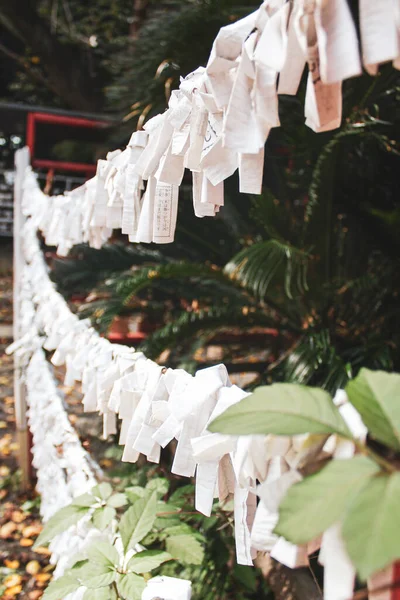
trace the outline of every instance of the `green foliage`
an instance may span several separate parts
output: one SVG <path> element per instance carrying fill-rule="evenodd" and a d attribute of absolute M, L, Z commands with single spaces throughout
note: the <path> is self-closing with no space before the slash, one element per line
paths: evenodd
<path fill-rule="evenodd" d="M 118 592 L 121 598 L 128 600 L 141 600 L 142 593 L 145 586 L 145 582 L 142 578 L 138 576 L 133 573 L 120 574 L 117 582 L 117 586 Z"/>
<path fill-rule="evenodd" d="M 157 495 L 155 491 L 149 496 L 147 495 L 137 501 L 126 511 L 121 519 L 121 535 L 124 548 L 125 551 L 136 546 L 149 532 L 152 528 L 156 517 L 157 499 Z"/>
<path fill-rule="evenodd" d="M 349 383 L 346 389 L 350 400 L 361 415 L 364 422 L 368 428 L 371 435 L 377 440 L 397 451 L 400 451 L 400 404 L 394 401 L 400 387 L 400 375 L 396 373 L 389 374 L 382 371 L 371 371 L 367 369 L 362 369 L 357 377 Z"/>
<path fill-rule="evenodd" d="M 86 506 L 77 506 L 70 504 L 72 505 L 67 506 L 59 511 L 49 519 L 35 543 L 35 547 L 39 547 L 49 542 L 52 538 L 66 530 L 72 525 L 76 524 L 87 512 Z"/>
<path fill-rule="evenodd" d="M 58 600 L 63 597 L 77 590 L 81 586 L 78 580 L 74 576 L 70 575 L 64 575 L 59 578 L 51 582 L 47 587 L 43 595 L 43 600 Z"/>
<path fill-rule="evenodd" d="M 381 474 L 369 481 L 353 501 L 347 513 L 343 523 L 343 533 L 349 555 L 361 578 L 365 580 L 373 573 L 400 558 L 400 543 L 397 533 L 400 529 L 400 515 L 398 507 L 398 501 L 400 490 L 400 472 L 388 475 Z"/>
<path fill-rule="evenodd" d="M 279 522 L 274 531 L 295 543 L 302 544 L 314 539 L 320 535 L 333 524 L 341 520 L 345 513 L 360 491 L 380 470 L 376 463 L 364 456 L 357 456 L 348 460 L 333 460 L 318 473 L 310 476 L 290 488 L 279 508 Z"/>
<path fill-rule="evenodd" d="M 274 384 L 270 386 L 259 387 L 249 396 L 231 407 L 220 416 L 215 419 L 209 427 L 210 431 L 233 434 L 261 434 L 292 435 L 307 433 L 328 434 L 336 433 L 346 437 L 351 437 L 350 431 L 328 393 L 320 389 L 292 384 Z"/>
<path fill-rule="evenodd" d="M 256 297 L 263 299 L 279 273 L 284 272 L 284 289 L 288 298 L 293 299 L 292 289 L 294 285 L 297 293 L 303 293 L 308 289 L 307 282 L 307 271 L 309 257 L 307 253 L 286 243 L 276 239 L 272 239 L 253 244 L 239 252 L 226 266 L 225 270 L 233 279 L 239 281 L 245 288 L 250 288 Z"/>
<path fill-rule="evenodd" d="M 139 552 L 132 557 L 128 563 L 127 568 L 137 574 L 147 573 L 148 572 L 159 567 L 163 563 L 172 559 L 172 556 L 167 552 L 160 552 L 156 550 L 149 550 L 145 551 Z M 175 556 L 174 558 L 180 558 Z"/>
<path fill-rule="evenodd" d="M 400 526 L 400 517 L 397 507 L 400 482 L 398 443 L 399 385 L 399 374 L 363 369 L 346 387 L 350 402 L 356 407 L 370 432 L 365 442 L 353 438 L 339 411 L 325 391 L 296 384 L 276 384 L 258 389 L 239 403 L 229 408 L 211 424 L 210 431 L 232 434 L 265 434 L 286 435 L 309 434 L 304 453 L 298 453 L 296 467 L 303 476 L 303 480 L 289 488 L 279 505 L 279 519 L 274 532 L 295 544 L 305 544 L 316 539 L 332 526 L 339 524 L 346 548 L 360 578 L 364 580 L 400 557 L 400 540 L 397 532 Z M 357 455 L 347 459 L 331 457 L 321 450 L 329 434 L 334 435 L 337 441 L 353 442 Z"/>
<path fill-rule="evenodd" d="M 184 535 L 174 535 L 168 538 L 166 545 L 168 551 L 172 557 L 186 564 L 201 564 L 204 558 L 204 551 L 200 542 L 190 535 Z"/>
<path fill-rule="evenodd" d="M 72 504 L 54 515 L 41 534 L 43 544 L 65 529 L 64 518 L 76 515 L 80 518 L 89 517 L 95 528 L 101 531 L 107 530 L 110 542 L 97 541 L 82 551 L 82 559 L 75 563 L 61 578 L 50 583 L 44 595 L 45 600 L 59 597 L 81 587 L 86 587 L 85 597 L 102 600 L 107 594 L 107 598 L 140 599 L 145 585 L 145 580 L 142 575 L 158 569 L 165 563 L 171 561 L 175 558 L 184 564 L 200 564 L 204 555 L 203 544 L 197 539 L 195 530 L 188 527 L 183 536 L 178 536 L 172 531 L 165 531 L 159 538 L 155 533 L 154 526 L 160 506 L 164 507 L 164 503 L 158 499 L 168 493 L 168 481 L 163 478 L 152 478 L 145 487 L 135 486 L 127 489 L 127 495 L 119 492 L 113 493 L 110 483 L 102 482 L 74 500 Z M 173 555 L 159 547 L 146 550 L 139 544 L 145 537 L 149 537 L 154 529 L 152 544 L 159 539 L 162 544 L 175 550 Z M 117 515 L 117 510 L 129 504 L 121 515 Z M 173 514 L 178 515 L 180 508 L 174 508 Z M 185 543 L 185 547 L 180 546 L 180 537 Z M 117 548 L 121 545 L 122 553 Z"/>

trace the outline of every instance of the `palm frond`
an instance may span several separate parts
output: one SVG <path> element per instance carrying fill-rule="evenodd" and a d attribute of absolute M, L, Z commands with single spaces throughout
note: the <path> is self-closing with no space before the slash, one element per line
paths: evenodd
<path fill-rule="evenodd" d="M 308 252 L 295 247 L 287 243 L 273 239 L 253 244 L 239 252 L 225 267 L 225 271 L 231 278 L 252 291 L 259 299 L 264 299 L 271 284 L 278 274 L 282 274 L 285 293 L 292 300 L 294 291 L 302 294 L 308 289 L 307 282 L 307 269 L 311 257 Z"/>
<path fill-rule="evenodd" d="M 201 264 L 186 262 L 175 262 L 167 264 L 148 266 L 128 273 L 117 282 L 116 289 L 117 293 L 124 297 L 124 303 L 128 304 L 137 293 L 143 289 L 152 285 L 155 281 L 182 278 L 186 279 L 199 278 L 212 278 L 224 282 L 228 281 L 226 277 L 220 269 L 214 265 Z"/>
<path fill-rule="evenodd" d="M 226 306 L 220 307 L 212 307 L 194 312 L 184 312 L 180 316 L 169 323 L 147 338 L 140 348 L 145 354 L 151 358 L 156 358 L 165 350 L 169 348 L 188 343 L 201 332 L 202 333 L 210 331 L 214 334 L 218 331 L 226 329 L 236 328 L 241 330 L 245 330 L 255 326 L 268 327 L 275 327 L 276 321 L 264 312 L 255 310 L 248 312 L 242 308 Z"/>

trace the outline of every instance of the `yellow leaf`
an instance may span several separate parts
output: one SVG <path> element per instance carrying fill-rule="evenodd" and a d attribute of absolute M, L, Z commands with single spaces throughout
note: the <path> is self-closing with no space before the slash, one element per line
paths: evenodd
<path fill-rule="evenodd" d="M 41 567 L 39 562 L 36 560 L 31 560 L 33 561 L 29 561 L 26 566 L 26 572 L 30 574 L 31 575 L 35 575 L 38 573 L 39 573 Z"/>
<path fill-rule="evenodd" d="M 39 581 L 44 582 L 49 580 L 53 576 L 49 573 L 38 573 L 36 576 L 36 580 Z"/>
<path fill-rule="evenodd" d="M 9 538 L 14 533 L 17 528 L 17 526 L 14 522 L 10 521 L 9 521 L 0 528 L 0 538 L 5 539 Z"/>
<path fill-rule="evenodd" d="M 10 473 L 10 468 L 4 465 L 0 467 L 0 476 L 3 477 L 7 477 Z"/>
<path fill-rule="evenodd" d="M 14 586 L 18 585 L 21 583 L 22 579 L 21 575 L 17 574 L 11 574 L 4 579 L 3 584 L 6 588 L 10 588 Z"/>
<path fill-rule="evenodd" d="M 22 534 L 25 538 L 29 538 L 33 536 L 37 536 L 42 531 L 42 527 L 39 523 L 35 525 L 30 525 L 26 527 L 22 530 Z"/>
<path fill-rule="evenodd" d="M 33 545 L 33 543 L 34 543 L 32 539 L 22 538 L 20 541 L 20 545 L 24 547 L 28 547 Z"/>
<path fill-rule="evenodd" d="M 0 421 L 0 429 L 3 429 L 7 427 L 7 425 L 6 421 Z"/>
<path fill-rule="evenodd" d="M 27 515 L 25 515 L 22 511 L 16 510 L 14 512 L 13 510 L 11 517 L 13 522 L 14 521 L 16 523 L 20 523 L 25 520 Z"/>
<path fill-rule="evenodd" d="M 35 553 L 42 555 L 49 556 L 51 555 L 51 551 L 46 547 L 38 547 L 34 549 Z"/>
<path fill-rule="evenodd" d="M 5 566 L 10 569 L 12 569 L 14 570 L 19 568 L 20 564 L 18 560 L 11 560 L 5 559 L 4 562 Z"/>
<path fill-rule="evenodd" d="M 19 585 L 19 584 L 9 588 L 8 587 L 6 591 L 7 593 L 6 597 L 10 597 L 17 596 L 22 590 L 22 585 Z"/>

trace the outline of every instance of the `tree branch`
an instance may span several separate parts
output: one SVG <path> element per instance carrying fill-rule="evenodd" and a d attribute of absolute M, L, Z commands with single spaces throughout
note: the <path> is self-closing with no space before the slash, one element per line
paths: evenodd
<path fill-rule="evenodd" d="M 40 57 L 41 64 L 46 76 L 42 78 L 41 83 L 62 99 L 68 105 L 75 110 L 95 111 L 100 109 L 102 96 L 99 78 L 91 76 L 88 61 L 84 53 L 90 50 L 79 45 L 62 43 L 51 31 L 51 25 L 37 13 L 35 2 L 31 0 L 2 0 L 0 6 L 0 20 L 11 34 L 17 37 L 30 47 L 33 53 Z"/>

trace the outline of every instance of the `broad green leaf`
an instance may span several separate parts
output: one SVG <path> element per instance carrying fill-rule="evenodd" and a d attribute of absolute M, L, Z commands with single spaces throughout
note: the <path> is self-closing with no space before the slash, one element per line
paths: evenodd
<path fill-rule="evenodd" d="M 114 508 L 118 508 L 123 506 L 127 504 L 128 500 L 126 495 L 122 493 L 116 493 L 118 494 L 113 494 L 107 501 L 107 506 L 113 507 Z"/>
<path fill-rule="evenodd" d="M 178 535 L 166 539 L 166 548 L 172 557 L 185 564 L 201 564 L 204 557 L 204 550 L 201 544 L 191 535 Z"/>
<path fill-rule="evenodd" d="M 156 517 L 157 501 L 157 492 L 153 492 L 150 497 L 145 497 L 138 500 L 121 517 L 119 529 L 125 551 L 132 548 L 146 536 L 152 528 Z"/>
<path fill-rule="evenodd" d="M 192 535 L 196 533 L 196 530 L 195 530 L 191 527 L 185 523 L 180 524 L 175 526 L 167 527 L 162 531 L 168 536 L 183 535 Z"/>
<path fill-rule="evenodd" d="M 34 544 L 34 548 L 39 547 L 46 544 L 50 541 L 57 535 L 67 530 L 72 525 L 76 524 L 87 512 L 86 507 L 76 506 L 72 504 L 61 509 L 50 518 L 45 525 L 42 531 Z"/>
<path fill-rule="evenodd" d="M 145 580 L 141 577 L 133 573 L 127 573 L 119 576 L 117 583 L 118 593 L 119 591 L 120 596 L 126 600 L 141 600 L 143 590 L 146 586 Z"/>
<path fill-rule="evenodd" d="M 99 530 L 103 530 L 109 525 L 116 514 L 116 509 L 109 506 L 103 506 L 105 507 L 100 507 L 95 510 L 92 517 L 94 526 Z"/>
<path fill-rule="evenodd" d="M 149 481 L 146 486 L 146 489 L 155 490 L 157 491 L 160 496 L 164 496 L 168 491 L 169 487 L 169 483 L 167 479 L 163 478 L 156 478 Z"/>
<path fill-rule="evenodd" d="M 263 434 L 292 435 L 310 433 L 330 434 L 337 433 L 346 437 L 351 437 L 351 433 L 329 394 L 321 389 L 297 384 L 276 383 L 269 386 L 263 386 L 256 389 L 253 394 L 232 406 L 212 422 L 208 429 L 213 432 L 218 432 L 230 434 Z"/>
<path fill-rule="evenodd" d="M 119 561 L 119 556 L 117 551 L 115 547 L 111 543 L 105 542 L 97 542 L 88 548 L 87 555 L 89 559 L 95 563 L 101 564 L 107 567 L 112 567 L 118 565 Z"/>
<path fill-rule="evenodd" d="M 399 509 L 400 487 L 400 472 L 389 475 L 380 475 L 372 478 L 361 490 L 350 506 L 343 523 L 342 532 L 349 556 L 362 580 L 366 580 L 369 576 L 400 558 L 400 513 Z"/>
<path fill-rule="evenodd" d="M 128 562 L 127 569 L 137 574 L 146 573 L 158 567 L 163 563 L 172 559 L 172 557 L 169 553 L 161 551 L 155 550 L 147 550 L 138 553 L 133 556 Z"/>
<path fill-rule="evenodd" d="M 97 588 L 109 585 L 116 579 L 117 574 L 115 570 L 112 570 L 110 565 L 89 562 L 80 569 L 78 575 L 80 581 L 83 586 L 90 588 Z"/>
<path fill-rule="evenodd" d="M 381 371 L 372 371 L 364 368 L 354 380 L 350 381 L 346 387 L 346 391 L 350 401 L 358 411 L 370 433 L 373 437 L 388 446 L 398 451 L 400 450 L 400 374 L 388 373 Z"/>
<path fill-rule="evenodd" d="M 87 589 L 83 596 L 82 600 L 110 600 L 112 597 L 112 590 L 108 587 L 102 587 L 98 589 Z"/>
<path fill-rule="evenodd" d="M 43 595 L 43 600 L 59 600 L 70 593 L 76 591 L 82 585 L 78 582 L 77 578 L 71 575 L 64 575 L 59 578 L 50 582 L 45 591 Z"/>
<path fill-rule="evenodd" d="M 279 507 L 279 520 L 274 532 L 284 537 L 289 541 L 296 544 L 302 544 L 314 539 L 324 532 L 331 525 L 342 520 L 351 503 L 365 484 L 380 471 L 376 463 L 364 456 L 357 456 L 348 460 L 333 460 L 319 472 L 306 478 L 290 488 Z"/>
<path fill-rule="evenodd" d="M 125 494 L 127 497 L 130 503 L 134 504 L 137 500 L 145 496 L 146 492 L 145 488 L 143 488 L 139 486 L 132 486 L 128 488 L 125 488 Z"/>
<path fill-rule="evenodd" d="M 110 484 L 106 482 L 103 482 L 92 488 L 91 493 L 94 496 L 102 500 L 108 500 L 112 493 L 112 488 Z"/>
<path fill-rule="evenodd" d="M 73 506 L 86 507 L 88 508 L 96 504 L 96 500 L 94 496 L 88 493 L 85 493 L 75 498 L 72 502 Z"/>

